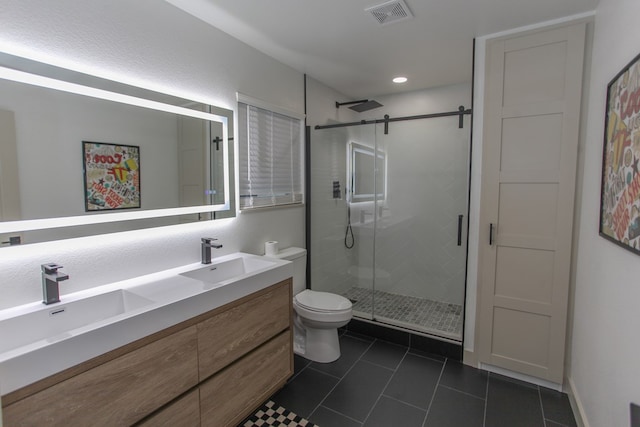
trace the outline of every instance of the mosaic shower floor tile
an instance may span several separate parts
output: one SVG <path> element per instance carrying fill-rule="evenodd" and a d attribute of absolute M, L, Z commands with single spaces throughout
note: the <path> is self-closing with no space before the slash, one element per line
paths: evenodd
<path fill-rule="evenodd" d="M 435 301 L 429 299 L 410 296 L 392 294 L 387 292 L 357 287 L 352 287 L 342 295 L 352 301 L 354 314 L 359 317 L 370 318 L 373 312 L 374 319 L 423 332 L 431 333 L 453 339 L 461 339 L 462 333 L 462 305 Z"/>

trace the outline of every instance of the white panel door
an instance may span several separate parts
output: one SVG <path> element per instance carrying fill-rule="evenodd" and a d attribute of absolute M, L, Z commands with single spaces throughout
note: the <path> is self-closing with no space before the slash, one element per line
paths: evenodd
<path fill-rule="evenodd" d="M 478 347 L 481 362 L 562 384 L 563 373 L 571 251 L 573 213 L 585 34 L 586 23 L 570 26 L 492 41 L 487 44 L 484 138 L 481 214 L 481 262 L 479 282 Z"/>

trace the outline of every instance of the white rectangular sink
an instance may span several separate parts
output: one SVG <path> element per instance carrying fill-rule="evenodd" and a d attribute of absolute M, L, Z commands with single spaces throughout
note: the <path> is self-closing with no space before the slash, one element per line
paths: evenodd
<path fill-rule="evenodd" d="M 61 296 L 61 302 L 49 305 L 34 302 L 0 311 L 0 396 L 117 348 L 239 299 L 292 276 L 293 271 L 291 262 L 238 252 L 215 258 L 207 267 L 199 263 L 177 267 Z"/>
<path fill-rule="evenodd" d="M 186 272 L 181 274 L 182 276 L 205 282 L 214 284 L 255 272 L 255 271 L 267 268 L 275 265 L 275 262 L 263 259 L 244 257 L 241 257 L 215 263 L 206 266 L 202 268 Z"/>
<path fill-rule="evenodd" d="M 152 303 L 152 301 L 125 290 L 121 289 L 66 303 L 62 302 L 50 305 L 43 305 L 30 312 L 11 317 L 0 321 L 0 354 L 44 339 L 52 341 L 62 339 L 64 334 L 75 329 L 112 317 L 140 308 Z"/>

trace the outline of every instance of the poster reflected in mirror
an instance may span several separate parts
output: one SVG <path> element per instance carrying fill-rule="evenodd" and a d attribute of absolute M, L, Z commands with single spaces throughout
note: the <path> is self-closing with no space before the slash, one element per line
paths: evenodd
<path fill-rule="evenodd" d="M 607 95 L 602 174 L 601 191 L 600 222 L 599 231 L 601 236 L 635 253 L 640 255 L 640 174 L 639 170 L 640 156 L 640 54 L 614 77 L 607 87 Z"/>
<path fill-rule="evenodd" d="M 97 142 L 82 141 L 83 146 L 85 205 L 85 212 L 128 209 L 141 208 L 140 175 L 140 148 L 136 146 Z"/>

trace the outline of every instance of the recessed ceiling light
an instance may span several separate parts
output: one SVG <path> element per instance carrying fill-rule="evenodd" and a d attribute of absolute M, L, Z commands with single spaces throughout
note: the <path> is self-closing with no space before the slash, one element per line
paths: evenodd
<path fill-rule="evenodd" d="M 405 77 L 395 77 L 393 80 L 394 83 L 405 83 L 408 79 Z"/>

